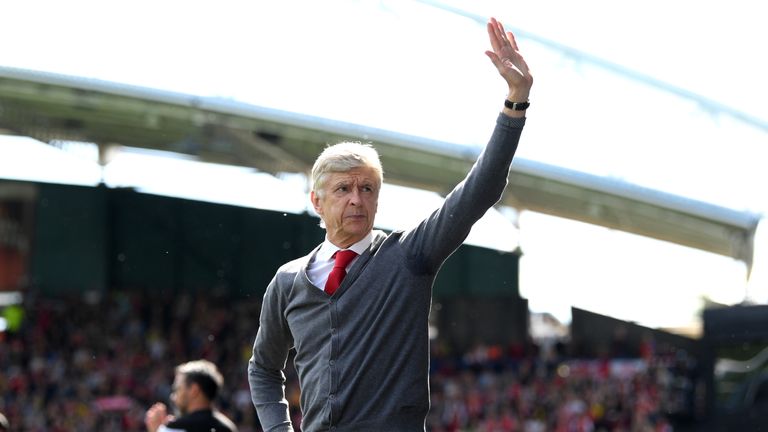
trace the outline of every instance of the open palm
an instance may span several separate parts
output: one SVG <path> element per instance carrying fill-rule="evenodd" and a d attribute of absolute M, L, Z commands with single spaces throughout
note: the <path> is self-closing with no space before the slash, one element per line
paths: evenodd
<path fill-rule="evenodd" d="M 527 98 L 533 82 L 533 78 L 525 61 L 519 51 L 514 36 L 511 32 L 505 32 L 503 25 L 494 18 L 491 18 L 487 25 L 487 29 L 490 41 L 493 51 L 486 51 L 486 53 L 509 86 L 510 95 Z"/>

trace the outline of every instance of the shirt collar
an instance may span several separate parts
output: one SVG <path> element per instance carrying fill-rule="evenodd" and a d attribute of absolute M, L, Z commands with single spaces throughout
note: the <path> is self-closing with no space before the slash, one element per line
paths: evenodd
<path fill-rule="evenodd" d="M 334 253 L 341 249 L 329 241 L 326 234 L 325 240 L 316 254 L 315 261 L 322 262 L 331 261 Z M 373 233 L 371 230 L 364 238 L 347 248 L 348 250 L 352 250 L 359 255 L 363 253 L 369 248 L 373 241 Z"/>

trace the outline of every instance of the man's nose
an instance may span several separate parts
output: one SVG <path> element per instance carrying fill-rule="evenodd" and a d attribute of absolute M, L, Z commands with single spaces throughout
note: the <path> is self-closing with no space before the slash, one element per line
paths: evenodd
<path fill-rule="evenodd" d="M 359 189 L 355 188 L 350 192 L 350 199 L 349 201 L 350 205 L 359 205 L 360 203 L 360 193 Z"/>

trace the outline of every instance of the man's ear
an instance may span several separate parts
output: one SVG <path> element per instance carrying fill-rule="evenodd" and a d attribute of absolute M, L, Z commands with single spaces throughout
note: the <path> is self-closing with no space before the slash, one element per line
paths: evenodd
<path fill-rule="evenodd" d="M 310 194 L 310 198 L 315 211 L 320 215 L 322 216 L 322 209 L 320 205 L 320 197 L 314 192 L 316 191 L 311 191 Z"/>
<path fill-rule="evenodd" d="M 199 385 L 195 382 L 189 382 L 187 391 L 189 392 L 190 396 L 197 396 L 202 395 L 202 391 Z"/>

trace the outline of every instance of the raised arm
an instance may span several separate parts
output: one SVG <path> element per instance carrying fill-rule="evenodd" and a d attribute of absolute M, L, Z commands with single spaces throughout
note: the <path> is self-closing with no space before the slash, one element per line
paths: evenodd
<path fill-rule="evenodd" d="M 466 238 L 471 228 L 501 197 L 506 185 L 510 165 L 516 149 L 525 120 L 525 110 L 513 110 L 505 106 L 487 145 L 466 177 L 447 197 L 444 204 L 414 229 L 405 233 L 401 240 L 411 256 L 412 271 L 419 273 L 435 273 L 442 263 Z M 528 67 L 518 49 L 517 44 L 511 32 L 505 32 L 501 23 L 491 17 L 487 27 L 492 50 L 486 53 L 508 85 L 507 100 L 511 102 L 527 102 L 533 79 Z"/>
<path fill-rule="evenodd" d="M 486 55 L 489 57 L 509 87 L 507 99 L 512 102 L 528 102 L 529 93 L 533 83 L 533 78 L 525 61 L 520 53 L 514 36 L 512 32 L 506 32 L 501 22 L 492 17 L 487 24 L 487 30 L 492 50 L 486 51 Z M 517 111 L 504 107 L 503 113 L 510 117 L 525 117 L 525 111 Z"/>

